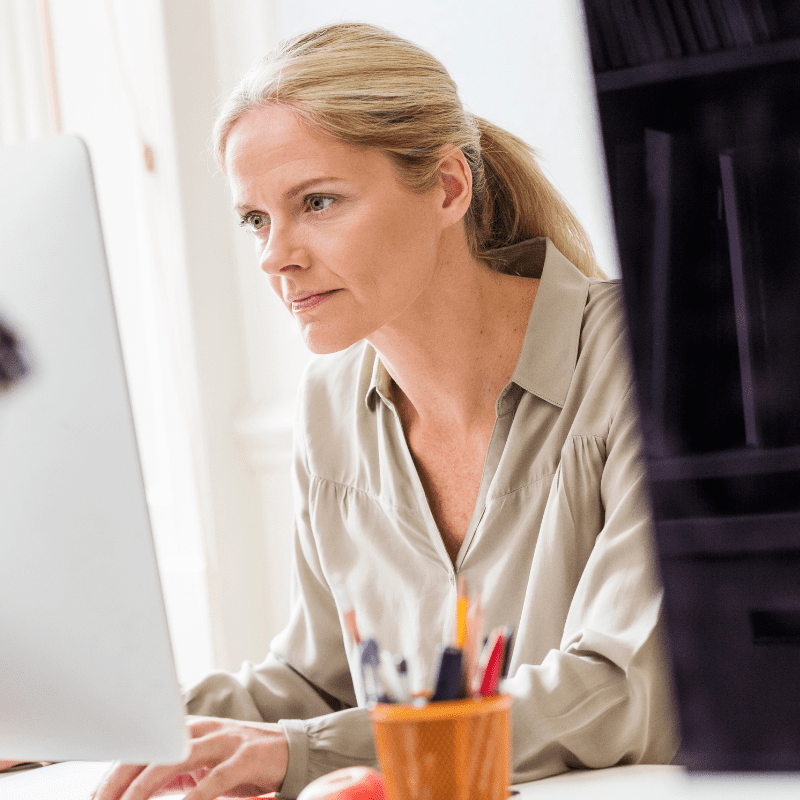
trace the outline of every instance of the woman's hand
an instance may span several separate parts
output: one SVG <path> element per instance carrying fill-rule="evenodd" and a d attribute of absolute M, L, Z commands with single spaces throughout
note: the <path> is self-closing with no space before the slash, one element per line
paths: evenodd
<path fill-rule="evenodd" d="M 0 771 L 8 769 L 19 764 L 28 763 L 24 761 L 0 760 Z"/>
<path fill-rule="evenodd" d="M 206 717 L 187 717 L 187 725 L 190 736 L 190 754 L 184 762 L 175 765 L 157 766 L 120 765 L 115 768 L 97 790 L 92 800 L 142 800 L 170 792 L 187 792 L 185 800 L 213 800 L 218 797 L 247 797 L 277 790 L 284 779 L 288 763 L 288 742 L 281 726 L 277 724 L 244 722 L 235 720 Z"/>

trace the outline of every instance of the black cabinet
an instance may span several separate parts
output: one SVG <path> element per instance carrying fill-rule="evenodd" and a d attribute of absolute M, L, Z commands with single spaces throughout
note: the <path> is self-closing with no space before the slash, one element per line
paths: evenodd
<path fill-rule="evenodd" d="M 800 3 L 795 0 L 584 0 L 642 422 L 683 739 L 679 761 L 695 769 L 800 769 Z"/>

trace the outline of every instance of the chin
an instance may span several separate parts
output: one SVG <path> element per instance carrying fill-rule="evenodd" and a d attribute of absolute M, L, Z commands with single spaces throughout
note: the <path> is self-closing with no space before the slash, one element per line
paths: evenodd
<path fill-rule="evenodd" d="M 304 331 L 303 338 L 307 349 L 313 354 L 318 355 L 331 354 L 345 350 L 358 342 L 363 340 L 364 337 L 330 336 L 311 335 Z"/>

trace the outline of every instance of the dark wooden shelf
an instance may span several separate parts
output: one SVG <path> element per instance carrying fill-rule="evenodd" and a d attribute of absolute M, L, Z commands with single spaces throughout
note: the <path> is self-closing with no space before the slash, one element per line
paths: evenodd
<path fill-rule="evenodd" d="M 775 449 L 744 449 L 650 461 L 648 463 L 648 473 L 651 481 L 655 482 L 704 479 L 709 478 L 746 476 L 751 475 L 800 471 L 800 446 Z"/>
<path fill-rule="evenodd" d="M 599 94 L 707 75 L 727 73 L 745 69 L 800 60 L 800 38 L 786 40 L 732 50 L 724 50 L 640 65 L 623 69 L 599 73 L 595 75 L 596 90 Z"/>
<path fill-rule="evenodd" d="M 697 518 L 674 520 L 660 520 L 656 522 L 658 549 L 661 557 L 676 558 L 697 556 L 726 557 L 746 556 L 787 552 L 800 552 L 800 512 L 752 516 Z"/>

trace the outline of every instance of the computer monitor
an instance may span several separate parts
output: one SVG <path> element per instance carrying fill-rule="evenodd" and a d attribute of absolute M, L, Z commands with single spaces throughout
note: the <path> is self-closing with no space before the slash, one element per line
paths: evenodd
<path fill-rule="evenodd" d="M 88 152 L 79 137 L 65 136 L 0 149 L 0 313 L 22 347 L 29 374 L 0 396 L 0 759 L 177 762 L 187 753 L 184 710 L 174 668 L 107 269 Z"/>

